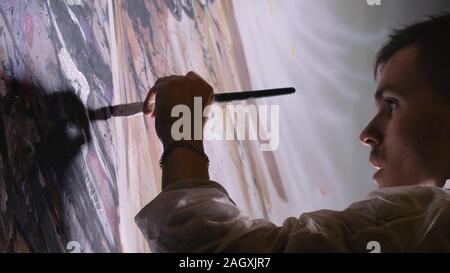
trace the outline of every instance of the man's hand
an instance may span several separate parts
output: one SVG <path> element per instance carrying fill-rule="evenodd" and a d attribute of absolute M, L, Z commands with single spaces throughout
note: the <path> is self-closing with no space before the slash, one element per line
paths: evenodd
<path fill-rule="evenodd" d="M 182 104 L 188 106 L 191 111 L 191 124 L 193 128 L 194 97 L 202 97 L 202 110 L 213 101 L 214 97 L 213 89 L 210 85 L 194 72 L 190 72 L 185 76 L 171 76 L 163 78 L 157 80 L 154 87 L 152 87 L 147 96 L 143 109 L 145 114 L 152 114 L 155 118 L 155 123 L 156 131 L 166 150 L 167 146 L 173 139 L 171 132 L 171 128 L 176 119 L 171 116 L 171 112 L 174 106 Z M 208 162 L 197 152 L 191 149 L 183 147 L 177 147 L 169 153 L 162 168 L 162 189 L 177 181 L 187 179 L 209 179 Z M 203 144 L 202 140 L 192 140 L 191 142 L 198 150 L 203 152 Z M 156 97 L 154 106 L 151 102 Z M 203 125 L 207 119 L 203 118 Z"/>
<path fill-rule="evenodd" d="M 204 108 L 213 102 L 214 95 L 213 88 L 195 72 L 190 72 L 183 76 L 177 76 L 175 75 L 158 79 L 155 84 L 150 90 L 144 104 L 144 114 L 151 114 L 155 119 L 155 125 L 157 134 L 165 147 L 173 138 L 171 134 L 171 129 L 173 124 L 177 118 L 171 117 L 171 112 L 174 106 L 179 105 L 187 105 L 191 111 L 193 119 L 194 107 L 194 97 L 202 97 L 202 114 Z M 194 128 L 193 124 L 194 120 L 192 119 L 191 124 L 191 128 Z M 207 121 L 204 117 L 203 124 Z M 151 103 L 155 99 L 155 104 Z"/>

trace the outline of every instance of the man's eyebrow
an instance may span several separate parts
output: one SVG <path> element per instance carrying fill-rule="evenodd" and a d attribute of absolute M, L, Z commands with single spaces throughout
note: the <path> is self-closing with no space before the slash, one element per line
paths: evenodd
<path fill-rule="evenodd" d="M 397 87 L 390 84 L 386 84 L 377 89 L 376 94 L 375 92 L 374 99 L 376 100 L 380 100 L 382 97 L 385 91 L 392 91 L 399 94 L 403 93 L 397 88 Z"/>

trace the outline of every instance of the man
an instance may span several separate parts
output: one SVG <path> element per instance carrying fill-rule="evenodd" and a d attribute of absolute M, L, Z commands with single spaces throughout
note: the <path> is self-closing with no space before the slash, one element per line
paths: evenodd
<path fill-rule="evenodd" d="M 162 158 L 163 191 L 136 216 L 136 221 L 154 252 L 357 252 L 367 252 L 370 246 L 375 245 L 381 252 L 404 251 L 450 251 L 450 192 L 442 188 L 450 175 L 450 46 L 448 31 L 450 27 L 450 14 L 444 14 L 395 32 L 377 56 L 375 71 L 382 74 L 375 96 L 378 112 L 361 134 L 361 141 L 372 149 L 369 159 L 377 170 L 373 177 L 380 189 L 374 192 L 365 200 L 353 204 L 343 211 L 323 210 L 304 214 L 297 218 L 289 218 L 279 227 L 263 219 L 251 219 L 236 207 L 224 188 L 208 178 L 208 158 L 204 153 L 202 141 L 197 140 L 174 142 L 171 136 L 171 126 L 174 121 L 170 116 L 170 110 L 175 105 L 184 104 L 193 109 L 193 96 L 201 96 L 204 102 L 210 103 L 213 97 L 212 88 L 192 71 L 185 76 L 173 76 L 158 80 L 149 93 L 148 100 L 156 94 L 156 109 L 152 110 L 148 102 L 144 108 L 145 113 L 153 112 L 157 133 L 165 148 Z"/>

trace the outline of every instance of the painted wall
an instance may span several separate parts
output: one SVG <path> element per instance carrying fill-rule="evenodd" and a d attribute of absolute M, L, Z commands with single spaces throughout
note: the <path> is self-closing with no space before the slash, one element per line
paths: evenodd
<path fill-rule="evenodd" d="M 0 9 L 2 80 L 2 97 L 1 119 L 3 171 L 2 199 L 0 243 L 1 251 L 26 251 L 53 252 L 64 251 L 68 241 L 77 240 L 86 251 L 118 251 L 122 249 L 119 231 L 118 200 L 114 150 L 110 149 L 111 142 L 111 126 L 106 123 L 89 124 L 86 108 L 109 104 L 113 97 L 113 88 L 110 55 L 109 15 L 107 1 L 87 2 L 83 5 L 69 5 L 62 1 L 2 1 Z"/>
<path fill-rule="evenodd" d="M 148 251 L 148 247 L 134 223 L 134 215 L 160 191 L 160 170 L 158 164 L 162 149 L 153 128 L 154 120 L 139 115 L 135 117 L 105 119 L 97 109 L 114 104 L 141 101 L 157 78 L 172 74 L 184 74 L 190 70 L 198 71 L 218 92 L 250 89 L 250 81 L 232 4 L 228 1 L 50 1 L 2 1 L 0 5 L 1 73 L 1 185 L 0 251 L 45 251 L 56 252 L 65 251 L 68 243 L 75 240 L 85 252 Z M 267 184 L 278 188 L 280 197 L 286 199 L 272 154 L 263 155 L 255 142 L 222 141 L 214 144 L 208 143 L 207 147 L 212 159 L 211 176 L 220 181 L 227 181 L 246 210 L 254 216 L 267 216 L 266 204 L 276 195 L 268 191 Z"/>
<path fill-rule="evenodd" d="M 253 217 L 265 217 L 279 224 L 286 217 L 321 208 L 339 209 L 364 196 L 372 189 L 367 161 L 368 151 L 357 144 L 357 134 L 373 112 L 370 100 L 374 86 L 371 76 L 372 57 L 385 38 L 388 27 L 409 22 L 446 7 L 445 1 L 384 1 L 380 7 L 369 7 L 362 1 L 232 0 L 152 0 L 144 1 L 80 0 L 0 1 L 0 252 L 65 252 L 70 241 L 77 241 L 84 252 L 148 251 L 148 247 L 134 223 L 134 214 L 160 192 L 160 172 L 158 161 L 162 151 L 153 127 L 154 120 L 141 116 L 105 119 L 97 109 L 114 104 L 141 101 L 158 77 L 195 70 L 211 83 L 216 92 L 234 91 L 293 85 L 299 90 L 295 96 L 246 102 L 251 105 L 280 104 L 280 147 L 274 152 L 260 152 L 261 141 L 208 141 L 205 146 L 211 160 L 211 177 L 225 186 L 236 203 Z"/>

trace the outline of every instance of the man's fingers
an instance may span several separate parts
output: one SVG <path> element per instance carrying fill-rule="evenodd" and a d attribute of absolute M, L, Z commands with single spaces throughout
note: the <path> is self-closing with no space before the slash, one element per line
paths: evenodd
<path fill-rule="evenodd" d="M 154 112 L 155 102 L 157 90 L 154 85 L 148 93 L 143 106 L 143 111 L 145 115 L 151 114 Z"/>
<path fill-rule="evenodd" d="M 213 101 L 214 96 L 214 92 L 212 86 L 207 83 L 209 82 L 206 81 L 199 75 L 193 71 L 191 71 L 187 73 L 186 76 L 187 77 L 193 80 L 200 82 L 206 89 L 207 90 L 212 93 L 211 97 L 211 101 Z"/>
<path fill-rule="evenodd" d="M 154 112 L 156 96 L 158 88 L 156 87 L 167 82 L 168 81 L 176 79 L 181 77 L 183 76 L 176 75 L 172 75 L 166 77 L 158 78 L 155 82 L 154 86 L 150 89 L 144 102 L 143 111 L 145 115 L 152 114 L 151 116 L 154 117 Z"/>
<path fill-rule="evenodd" d="M 202 79 L 201 78 L 198 74 L 193 71 L 189 71 L 186 75 L 186 77 L 198 78 Z"/>
<path fill-rule="evenodd" d="M 158 78 L 155 83 L 155 85 L 156 85 L 160 84 L 165 83 L 170 80 L 174 80 L 183 78 L 183 76 L 177 75 L 169 75 L 171 76 L 161 77 L 163 78 Z"/>
<path fill-rule="evenodd" d="M 197 86 L 204 86 L 199 90 L 206 90 L 209 92 L 202 95 L 207 95 L 211 103 L 214 99 L 214 95 L 213 88 L 200 76 L 196 73 L 190 70 L 185 76 L 173 75 L 157 79 L 153 87 L 150 89 L 144 102 L 143 110 L 144 114 L 148 115 L 149 113 L 153 118 L 155 115 L 155 111 L 156 104 L 155 102 L 158 92 L 163 89 L 163 86 L 172 86 L 167 84 L 171 81 L 175 84 L 177 82 L 179 84 L 184 82 L 187 78 L 191 80 L 197 84 Z"/>
<path fill-rule="evenodd" d="M 171 79 L 175 77 L 177 77 L 177 75 L 169 75 L 171 76 L 162 77 L 158 78 L 155 82 L 155 86 L 156 85 Z"/>
<path fill-rule="evenodd" d="M 206 81 L 199 75 L 195 72 L 193 71 L 191 71 L 186 74 L 186 77 L 196 81 L 200 81 L 206 83 Z"/>

